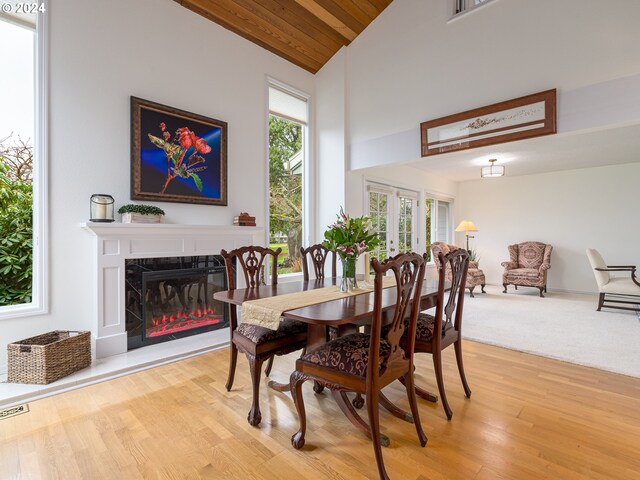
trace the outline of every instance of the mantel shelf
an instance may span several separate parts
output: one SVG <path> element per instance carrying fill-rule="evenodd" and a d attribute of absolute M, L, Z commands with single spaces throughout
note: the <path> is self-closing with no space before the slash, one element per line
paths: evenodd
<path fill-rule="evenodd" d="M 162 224 L 120 223 L 85 222 L 81 224 L 81 227 L 93 235 L 104 237 L 113 237 L 137 235 L 158 235 L 181 236 L 229 233 L 240 233 L 255 234 L 263 232 L 264 228 L 258 227 L 215 225 Z"/>

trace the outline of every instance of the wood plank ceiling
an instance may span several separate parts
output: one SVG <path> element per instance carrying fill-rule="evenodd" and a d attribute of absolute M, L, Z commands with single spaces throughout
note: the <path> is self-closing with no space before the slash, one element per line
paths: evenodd
<path fill-rule="evenodd" d="M 393 0 L 174 0 L 179 4 L 191 10 L 303 68 L 313 73 L 317 72 L 341 47 L 350 44 Z"/>

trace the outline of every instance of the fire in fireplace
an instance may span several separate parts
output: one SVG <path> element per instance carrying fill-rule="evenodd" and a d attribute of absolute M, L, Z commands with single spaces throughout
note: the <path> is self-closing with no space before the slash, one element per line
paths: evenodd
<path fill-rule="evenodd" d="M 126 260 L 126 318 L 129 349 L 204 332 L 228 326 L 227 311 L 223 303 L 212 299 L 215 292 L 227 289 L 224 261 L 222 256 L 211 256 L 134 259 Z"/>

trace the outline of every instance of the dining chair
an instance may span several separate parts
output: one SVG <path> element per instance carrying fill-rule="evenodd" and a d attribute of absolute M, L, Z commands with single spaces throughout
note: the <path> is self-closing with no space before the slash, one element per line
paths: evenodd
<path fill-rule="evenodd" d="M 302 387 L 305 380 L 313 380 L 332 390 L 332 394 L 341 396 L 350 416 L 366 426 L 346 397 L 346 392 L 365 393 L 369 423 L 366 429 L 371 436 L 380 479 L 388 479 L 382 456 L 379 422 L 379 401 L 383 401 L 382 388 L 401 377 L 405 385 L 413 419 L 421 446 L 425 447 L 427 440 L 420 422 L 413 380 L 413 355 L 417 319 L 419 313 L 421 292 L 425 269 L 425 258 L 415 253 L 406 253 L 380 263 L 376 258 L 371 262 L 375 274 L 373 303 L 374 307 L 370 334 L 357 332 L 337 338 L 326 343 L 296 360 L 296 368 L 290 378 L 291 390 L 299 417 L 300 428 L 291 438 L 293 448 L 300 449 L 305 445 L 306 418 Z M 382 308 L 382 296 L 390 294 L 383 287 L 383 278 L 388 271 L 395 275 L 397 300 L 395 306 L 383 315 Z M 407 341 L 402 349 L 399 344 L 405 330 L 408 330 Z M 385 328 L 386 334 L 382 336 L 382 323 L 392 319 Z M 408 315 L 409 319 L 405 326 L 405 319 Z"/>
<path fill-rule="evenodd" d="M 305 347 L 307 335 L 307 324 L 288 319 L 281 321 L 279 328 L 274 330 L 256 325 L 245 323 L 238 324 L 237 315 L 237 305 L 229 304 L 229 318 L 231 339 L 230 346 L 230 364 L 226 388 L 229 392 L 233 385 L 236 367 L 238 350 L 245 354 L 249 363 L 252 381 L 253 396 L 251 408 L 248 415 L 248 421 L 253 427 L 261 423 L 261 414 L 259 406 L 259 389 L 262 364 L 266 361 L 272 362 L 274 356 L 287 354 Z M 241 271 L 247 288 L 259 287 L 261 283 L 261 273 L 269 258 L 271 262 L 271 285 L 277 285 L 277 271 L 278 259 L 281 249 L 274 250 L 258 246 L 246 246 L 230 251 L 222 250 L 221 255 L 225 261 L 228 289 L 233 291 L 236 287 L 236 270 Z"/>
<path fill-rule="evenodd" d="M 316 244 L 306 248 L 300 248 L 300 252 L 302 256 L 303 276 L 304 281 L 309 281 L 310 277 L 310 274 L 308 262 L 308 257 L 311 259 L 316 279 L 325 279 L 325 265 L 330 252 L 332 256 L 331 264 L 332 268 L 331 277 L 337 277 L 336 253 L 328 249 L 321 244 Z"/>
<path fill-rule="evenodd" d="M 462 248 L 447 254 L 439 253 L 439 264 L 438 268 L 439 280 L 435 316 L 424 313 L 420 313 L 417 321 L 415 345 L 415 353 L 430 353 L 433 358 L 434 369 L 440 398 L 448 420 L 451 420 L 453 414 L 446 397 L 444 386 L 442 370 L 442 351 L 453 343 L 459 372 L 467 399 L 472 395 L 466 379 L 463 366 L 461 330 L 465 285 L 469 263 L 469 256 L 467 251 Z M 438 397 L 417 386 L 416 391 L 418 396 L 432 402 L 437 402 Z M 405 334 L 402 344 L 409 344 L 410 338 Z M 447 276 L 449 280 L 450 289 L 447 293 L 445 304 L 445 291 L 447 287 Z M 450 276 L 446 275 L 450 270 Z"/>

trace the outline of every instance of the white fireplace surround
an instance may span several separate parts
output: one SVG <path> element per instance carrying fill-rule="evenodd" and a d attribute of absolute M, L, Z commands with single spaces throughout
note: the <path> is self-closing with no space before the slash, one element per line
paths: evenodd
<path fill-rule="evenodd" d="M 127 338 L 125 316 L 125 260 L 137 258 L 172 257 L 204 255 L 219 255 L 222 249 L 230 250 L 247 245 L 263 245 L 265 240 L 264 228 L 253 227 L 165 224 L 139 224 L 95 223 L 90 222 L 82 224 L 83 228 L 94 236 L 94 256 L 95 274 L 93 278 L 95 296 L 92 325 L 94 329 L 96 359 L 127 352 Z"/>

